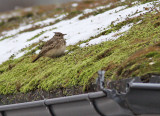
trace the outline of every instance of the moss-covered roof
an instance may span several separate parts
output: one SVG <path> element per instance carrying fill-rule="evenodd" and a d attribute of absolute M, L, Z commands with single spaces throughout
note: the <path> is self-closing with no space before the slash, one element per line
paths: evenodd
<path fill-rule="evenodd" d="M 44 42 L 36 43 L 25 49 L 30 51 L 23 56 L 17 59 L 11 59 L 7 61 L 0 65 L 0 94 L 11 94 L 20 92 L 24 93 L 35 90 L 40 89 L 48 91 L 55 89 L 62 88 L 73 88 L 71 87 L 79 88 L 83 91 L 89 90 L 91 85 L 94 83 L 97 77 L 97 70 L 106 70 L 106 80 L 113 80 L 135 76 L 140 76 L 149 73 L 160 73 L 160 24 L 160 13 L 153 11 L 135 18 L 130 18 L 126 20 L 115 25 L 111 25 L 111 28 L 85 41 L 81 41 L 75 45 L 71 45 L 67 47 L 67 51 L 65 55 L 59 58 L 52 59 L 45 57 L 40 58 L 39 60 L 34 63 L 31 62 L 35 56 L 35 51 L 40 48 L 42 43 Z M 107 34 L 118 30 L 125 25 L 130 23 L 134 23 L 133 27 L 116 40 L 108 41 L 95 45 L 88 46 L 83 48 L 79 46 L 79 45 L 95 38 L 99 36 Z M 34 48 L 36 45 L 40 45 L 38 47 Z"/>

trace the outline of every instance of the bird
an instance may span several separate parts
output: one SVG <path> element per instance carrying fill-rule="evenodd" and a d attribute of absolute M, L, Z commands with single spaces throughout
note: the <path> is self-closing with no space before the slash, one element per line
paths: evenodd
<path fill-rule="evenodd" d="M 64 55 L 64 54 L 66 47 L 66 42 L 64 38 L 64 35 L 67 35 L 60 32 L 54 32 L 55 34 L 53 37 L 44 44 L 40 52 L 36 58 L 32 61 L 33 63 L 39 59 L 40 57 L 44 56 L 52 58 L 58 57 Z"/>

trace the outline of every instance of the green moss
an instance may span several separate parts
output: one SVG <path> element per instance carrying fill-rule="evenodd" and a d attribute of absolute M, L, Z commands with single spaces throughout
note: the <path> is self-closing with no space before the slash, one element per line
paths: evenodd
<path fill-rule="evenodd" d="M 20 17 L 18 16 L 14 16 L 16 17 L 12 17 L 8 19 L 8 22 L 11 22 L 15 21 L 20 20 Z"/>
<path fill-rule="evenodd" d="M 86 0 L 82 2 L 86 3 L 84 4 L 90 4 L 94 2 L 90 0 Z"/>
<path fill-rule="evenodd" d="M 34 16 L 33 12 L 28 12 L 22 17 L 25 18 L 29 18 Z"/>
<path fill-rule="evenodd" d="M 158 51 L 155 51 L 151 52 L 147 54 L 146 55 L 147 58 L 150 58 L 160 54 L 160 53 L 156 52 Z"/>
<path fill-rule="evenodd" d="M 3 21 L 2 21 L 0 22 L 0 26 L 2 26 L 6 23 Z"/>
<path fill-rule="evenodd" d="M 1 41 L 2 41 L 9 38 L 13 37 L 13 35 L 9 36 L 7 36 L 1 39 L 0 40 Z"/>
<path fill-rule="evenodd" d="M 69 13 L 65 19 L 70 19 L 79 14 L 83 12 L 82 11 L 76 10 L 70 12 Z"/>

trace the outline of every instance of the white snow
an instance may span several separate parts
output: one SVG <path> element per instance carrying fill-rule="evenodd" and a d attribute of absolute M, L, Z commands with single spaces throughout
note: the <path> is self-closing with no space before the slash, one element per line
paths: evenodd
<path fill-rule="evenodd" d="M 111 40 L 115 40 L 119 38 L 119 37 L 123 35 L 124 34 L 117 35 L 120 33 L 126 32 L 128 30 L 133 26 L 133 24 L 129 24 L 125 26 L 124 26 L 119 30 L 115 32 L 110 33 L 107 35 L 103 35 L 90 41 L 86 43 L 81 44 L 80 47 L 86 47 L 86 46 L 98 44 L 103 42 Z"/>
<path fill-rule="evenodd" d="M 120 0 L 121 2 L 125 2 L 127 0 Z"/>
<path fill-rule="evenodd" d="M 39 54 L 39 52 L 42 50 L 38 50 L 34 53 Z"/>
<path fill-rule="evenodd" d="M 101 9 L 109 8 L 112 4 L 111 2 L 110 4 L 109 4 L 105 6 L 100 6 L 94 9 L 86 9 L 82 12 L 85 14 L 87 14 Z"/>
<path fill-rule="evenodd" d="M 124 21 L 127 17 L 132 16 L 136 16 L 135 14 L 138 9 L 142 13 L 146 12 L 150 12 L 144 10 L 144 7 L 153 7 L 153 5 L 149 3 L 145 3 L 147 4 L 137 5 L 135 6 L 130 8 L 126 8 L 126 6 L 121 6 L 97 15 L 95 16 L 91 16 L 88 18 L 81 20 L 78 18 L 84 14 L 81 14 L 69 20 L 63 20 L 56 24 L 39 29 L 29 32 L 25 32 L 20 34 L 16 34 L 21 31 L 28 28 L 33 25 L 22 26 L 17 29 L 10 31 L 6 32 L 6 35 L 16 35 L 14 36 L 6 39 L 2 41 L 0 41 L 0 64 L 5 61 L 13 54 L 17 55 L 18 52 L 23 48 L 41 40 L 46 41 L 52 38 L 54 34 L 53 32 L 60 32 L 68 34 L 65 36 L 67 44 L 67 46 L 69 45 L 73 45 L 80 41 L 86 40 L 90 38 L 92 36 L 98 35 L 102 30 L 103 29 L 109 27 L 110 23 L 118 19 L 120 20 L 116 22 L 119 22 Z M 116 39 L 119 37 L 114 36 L 116 33 L 110 33 L 110 34 L 96 38 L 90 41 L 89 44 L 97 44 L 104 41 L 107 41 L 107 39 Z M 47 31 L 45 33 L 38 37 L 30 41 L 26 41 L 43 31 Z M 54 20 L 49 19 L 45 19 L 49 21 L 46 21 L 38 22 L 38 24 L 45 24 Z M 123 32 L 129 29 L 129 27 L 125 26 L 118 32 L 117 33 L 122 32 Z M 15 57 L 17 58 L 23 55 L 25 53 L 22 53 Z M 49 36 L 46 38 L 44 37 Z M 2 36 L 1 39 L 3 38 Z"/>
<path fill-rule="evenodd" d="M 149 65 L 151 65 L 155 64 L 155 62 L 150 62 Z"/>
<path fill-rule="evenodd" d="M 72 7 L 77 7 L 78 5 L 78 3 L 74 3 L 73 2 Z"/>
<path fill-rule="evenodd" d="M 18 28 L 10 31 L 6 31 L 2 32 L 2 35 L 5 35 L 5 37 L 15 35 L 20 32 L 25 30 L 28 29 L 32 28 L 34 26 L 43 26 L 51 24 L 49 23 L 54 23 L 55 21 L 59 19 L 60 20 L 64 18 L 65 16 L 66 18 L 66 14 L 62 14 L 64 15 L 57 16 L 56 18 L 49 18 L 45 20 L 37 22 L 36 23 L 23 26 L 21 26 Z M 1 36 L 0 40 L 2 38 Z"/>
<path fill-rule="evenodd" d="M 18 12 L 13 12 L 9 14 L 7 13 L 8 14 L 4 14 L 0 15 L 0 20 L 2 20 L 7 19 L 13 17 L 22 15 Z"/>
<path fill-rule="evenodd" d="M 24 8 L 24 11 L 27 12 L 31 12 L 33 10 L 32 7 L 27 7 L 29 8 Z"/>
<path fill-rule="evenodd" d="M 132 4 L 137 4 L 141 2 L 139 1 L 136 1 L 132 2 Z"/>
<path fill-rule="evenodd" d="M 67 16 L 63 14 L 64 15 L 61 15 L 56 18 L 49 18 L 45 20 L 37 22 L 34 24 L 32 24 L 36 26 L 37 25 L 43 26 L 44 25 L 49 25 L 50 23 L 54 23 L 55 21 L 59 19 L 60 20 L 64 18 L 65 17 Z"/>

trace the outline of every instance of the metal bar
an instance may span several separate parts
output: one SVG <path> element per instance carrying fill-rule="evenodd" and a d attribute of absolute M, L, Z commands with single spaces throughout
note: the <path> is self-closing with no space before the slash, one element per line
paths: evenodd
<path fill-rule="evenodd" d="M 12 104 L 8 105 L 4 105 L 0 106 L 0 111 L 11 110 L 18 109 L 22 109 L 35 107 L 44 106 L 44 100 L 39 100 L 41 101 L 36 101 L 24 103 Z"/>
<path fill-rule="evenodd" d="M 100 71 L 102 70 L 98 71 L 98 78 L 96 84 L 97 82 L 98 88 L 100 88 L 102 91 L 104 88 L 104 83 L 105 71 Z"/>

